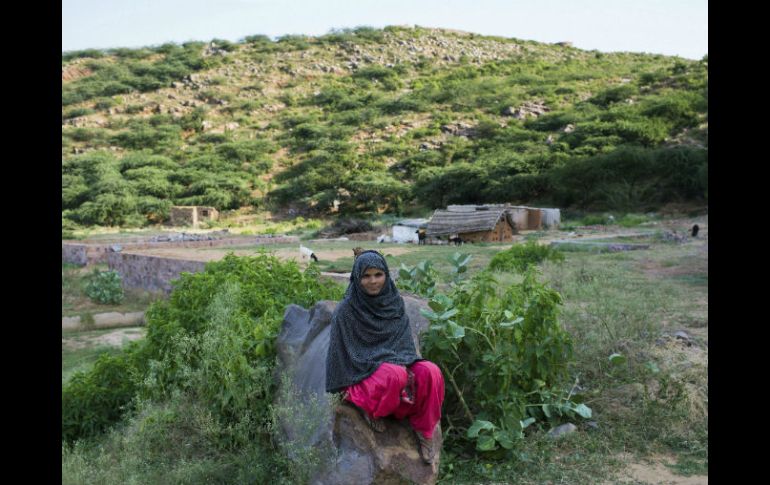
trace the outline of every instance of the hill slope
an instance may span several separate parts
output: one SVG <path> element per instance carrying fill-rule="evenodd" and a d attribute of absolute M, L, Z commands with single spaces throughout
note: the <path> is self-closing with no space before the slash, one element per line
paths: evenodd
<path fill-rule="evenodd" d="M 204 204 L 227 210 L 247 205 L 324 212 L 402 211 L 415 206 L 434 208 L 450 203 L 518 202 L 589 208 L 647 208 L 673 201 L 705 200 L 707 196 L 708 96 L 708 60 L 692 61 L 659 55 L 584 51 L 570 47 L 436 29 L 389 27 L 381 30 L 366 28 L 336 32 L 318 38 L 287 36 L 276 40 L 254 35 L 237 44 L 219 40 L 137 49 L 89 50 L 62 54 L 62 220 L 85 224 L 139 225 L 164 220 L 172 204 Z"/>

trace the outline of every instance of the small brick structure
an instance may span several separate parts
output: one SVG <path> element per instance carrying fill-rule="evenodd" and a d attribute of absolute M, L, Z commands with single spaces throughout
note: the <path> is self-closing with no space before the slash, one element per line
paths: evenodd
<path fill-rule="evenodd" d="M 199 223 L 203 221 L 213 221 L 218 219 L 219 213 L 214 207 L 204 206 L 172 206 L 170 213 L 170 221 L 172 226 L 187 226 L 198 227 Z"/>

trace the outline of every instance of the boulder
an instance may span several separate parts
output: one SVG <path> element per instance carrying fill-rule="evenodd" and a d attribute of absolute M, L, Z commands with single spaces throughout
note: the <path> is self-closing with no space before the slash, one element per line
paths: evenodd
<path fill-rule="evenodd" d="M 382 434 L 372 431 L 352 404 L 341 403 L 338 396 L 325 393 L 325 362 L 329 340 L 331 316 L 338 303 L 333 301 L 321 301 L 309 310 L 296 305 L 290 305 L 286 310 L 281 330 L 277 340 L 278 364 L 275 377 L 280 381 L 275 404 L 280 444 L 298 466 L 307 468 L 306 476 L 308 483 L 320 485 L 413 483 L 434 484 L 438 476 L 442 436 L 439 424 L 435 433 L 436 459 L 432 465 L 425 465 L 419 457 L 416 437 L 407 420 L 401 421 L 386 417 L 387 429 Z M 404 294 L 405 308 L 410 320 L 412 334 L 419 355 L 419 334 L 428 328 L 429 322 L 420 313 L 420 309 L 428 309 L 427 301 Z"/>

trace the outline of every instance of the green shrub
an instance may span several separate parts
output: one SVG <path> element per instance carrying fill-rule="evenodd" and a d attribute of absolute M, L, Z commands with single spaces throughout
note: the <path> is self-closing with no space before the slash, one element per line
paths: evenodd
<path fill-rule="evenodd" d="M 309 308 L 319 300 L 328 299 L 339 300 L 343 294 L 342 288 L 331 282 L 319 280 L 320 272 L 313 266 L 302 272 L 294 261 L 284 262 L 269 254 L 262 253 L 257 256 L 240 258 L 230 254 L 222 260 L 209 263 L 204 271 L 192 274 L 185 273 L 176 281 L 169 299 L 157 301 L 146 312 L 147 337 L 116 357 L 102 358 L 90 371 L 72 377 L 63 390 L 63 434 L 68 441 L 96 435 L 120 419 L 132 398 L 163 403 L 181 394 L 193 397 L 198 406 L 205 408 L 218 426 L 228 431 L 216 436 L 216 446 L 226 449 L 238 449 L 248 445 L 252 439 L 267 436 L 267 422 L 274 393 L 272 371 L 275 360 L 275 341 L 286 306 L 293 303 Z"/>
<path fill-rule="evenodd" d="M 125 109 L 125 113 L 128 114 L 136 114 L 142 112 L 144 109 L 144 105 L 138 104 L 134 104 L 130 105 L 127 105 Z"/>
<path fill-rule="evenodd" d="M 294 261 L 283 262 L 267 253 L 242 259 L 229 254 L 225 259 L 207 264 L 205 272 L 184 275 L 176 284 L 169 300 L 153 306 L 148 313 L 147 344 L 151 354 L 164 357 L 153 366 L 145 393 L 156 398 L 167 394 L 172 388 L 192 390 L 210 404 L 219 416 L 234 420 L 243 412 L 257 413 L 264 419 L 272 390 L 270 370 L 275 355 L 274 342 L 286 306 L 291 303 L 309 307 L 321 299 L 341 297 L 341 289 L 332 283 L 318 281 L 319 272 L 311 267 L 303 273 Z"/>
<path fill-rule="evenodd" d="M 88 279 L 85 288 L 86 295 L 95 302 L 103 304 L 119 304 L 124 298 L 124 293 L 122 285 L 122 281 L 119 273 L 115 271 L 103 271 L 95 270 Z"/>
<path fill-rule="evenodd" d="M 102 50 L 96 49 L 84 49 L 86 50 L 71 51 L 62 53 L 62 62 L 66 62 L 74 59 L 83 58 L 90 58 L 97 59 L 105 56 L 105 54 Z"/>
<path fill-rule="evenodd" d="M 103 97 L 105 98 L 99 98 L 95 100 L 94 107 L 97 110 L 107 110 L 117 105 L 117 102 L 112 98 Z"/>
<path fill-rule="evenodd" d="M 97 435 L 119 420 L 126 411 L 137 390 L 134 379 L 135 369 L 128 352 L 114 356 L 104 354 L 100 356 L 89 371 L 77 373 L 70 378 L 62 390 L 62 439 L 69 442 L 81 438 Z"/>
<path fill-rule="evenodd" d="M 265 439 L 255 440 L 250 434 L 257 424 L 244 419 L 242 424 L 236 427 L 218 422 L 207 408 L 196 401 L 194 397 L 180 394 L 174 400 L 160 403 L 140 403 L 125 426 L 117 426 L 107 434 L 93 442 L 85 441 L 62 445 L 62 485 L 123 483 L 142 484 L 261 484 L 290 485 L 298 482 L 289 479 L 290 471 L 285 459 L 275 451 L 274 446 Z M 247 445 L 232 450 L 222 446 L 223 436 L 251 436 Z M 244 441 L 250 438 L 239 438 Z"/>
<path fill-rule="evenodd" d="M 304 50 L 309 48 L 310 44 L 308 41 L 308 37 L 299 35 L 286 35 L 279 37 L 276 42 L 279 46 L 287 50 Z"/>
<path fill-rule="evenodd" d="M 244 42 L 248 44 L 260 45 L 265 44 L 272 44 L 272 40 L 267 36 L 263 34 L 258 34 L 256 35 L 252 35 L 244 37 Z"/>
<path fill-rule="evenodd" d="M 638 88 L 632 84 L 627 84 L 609 88 L 599 93 L 590 99 L 590 102 L 602 106 L 608 106 L 613 103 L 621 102 L 629 98 L 638 93 Z"/>
<path fill-rule="evenodd" d="M 431 298 L 435 294 L 437 274 L 430 261 L 420 261 L 417 265 L 410 267 L 402 263 L 399 269 L 399 276 L 398 285 L 402 290 L 413 293 L 424 298 Z"/>
<path fill-rule="evenodd" d="M 167 199 L 161 199 L 150 196 L 142 196 L 137 199 L 137 210 L 139 213 L 144 215 L 149 222 L 157 224 L 165 221 L 169 219 L 171 208 L 173 205 L 172 201 Z"/>
<path fill-rule="evenodd" d="M 354 72 L 353 79 L 362 81 L 379 82 L 387 90 L 393 91 L 403 86 L 403 82 L 401 80 L 401 76 L 404 72 L 404 67 L 400 65 L 390 68 L 378 65 L 369 66 L 361 68 Z"/>
<path fill-rule="evenodd" d="M 94 200 L 89 200 L 83 203 L 74 211 L 73 215 L 78 222 L 85 225 L 92 225 L 115 226 L 125 225 L 129 220 L 130 216 L 134 215 L 136 210 L 136 199 L 133 195 L 123 194 L 103 193 L 95 196 Z"/>
<path fill-rule="evenodd" d="M 181 130 L 179 126 L 173 125 L 163 125 L 155 127 L 142 124 L 138 124 L 127 131 L 119 133 L 112 138 L 113 143 L 124 148 L 138 150 L 149 149 L 157 151 L 172 149 L 178 147 L 181 143 Z"/>
<path fill-rule="evenodd" d="M 591 410 L 570 400 L 563 387 L 572 350 L 571 338 L 558 321 L 560 296 L 556 291 L 539 282 L 534 271 L 527 271 L 522 282 L 499 290 L 497 282 L 489 272 L 484 271 L 453 288 L 449 295 L 438 294 L 429 301 L 431 311 L 422 311 L 432 324 L 423 336 L 423 356 L 439 365 L 447 381 L 443 418 L 454 432 L 445 437 L 445 446 L 456 453 L 468 452 L 470 448 L 487 453 L 489 458 L 505 456 L 523 437 L 523 429 L 534 423 L 550 426 L 564 420 L 591 416 Z"/>
<path fill-rule="evenodd" d="M 69 119 L 84 116 L 95 113 L 93 109 L 83 107 L 79 108 L 73 108 L 68 110 L 63 113 L 62 118 L 65 119 Z"/>
<path fill-rule="evenodd" d="M 149 49 L 145 48 L 134 49 L 130 48 L 115 48 L 107 50 L 107 53 L 115 56 L 122 59 L 144 59 L 152 55 L 153 55 L 153 51 Z"/>
<path fill-rule="evenodd" d="M 564 260 L 564 255 L 558 250 L 547 245 L 542 245 L 534 241 L 528 241 L 523 244 L 515 244 L 510 248 L 504 251 L 498 252 L 490 261 L 488 268 L 494 271 L 513 271 L 524 272 L 531 266 L 535 265 L 545 260 L 550 260 L 559 262 Z"/>
<path fill-rule="evenodd" d="M 227 40 L 215 38 L 211 42 L 216 48 L 224 50 L 228 52 L 232 52 L 238 49 L 237 45 Z"/>
<path fill-rule="evenodd" d="M 75 222 L 65 216 L 65 214 L 63 211 L 61 219 L 61 236 L 62 240 L 69 239 L 75 239 L 76 237 L 74 231 L 80 228 Z"/>
<path fill-rule="evenodd" d="M 105 140 L 106 131 L 98 128 L 90 128 L 80 127 L 75 129 L 64 131 L 63 129 L 62 135 L 68 137 L 74 141 L 83 142 L 91 142 L 95 144 L 98 142 Z"/>
<path fill-rule="evenodd" d="M 213 66 L 218 60 L 211 58 L 204 59 L 201 54 L 202 43 L 187 43 L 181 47 L 172 45 L 166 46 L 163 58 L 150 62 L 145 59 L 154 53 L 148 49 L 133 50 L 129 49 L 116 49 L 110 52 L 118 57 L 117 62 L 106 62 L 102 60 L 89 61 L 86 66 L 92 70 L 93 74 L 66 84 L 62 86 L 62 105 L 64 106 L 98 97 L 129 93 L 133 90 L 144 92 L 170 86 L 173 81 L 179 80 L 194 71 Z"/>
<path fill-rule="evenodd" d="M 227 142 L 219 144 L 215 149 L 216 153 L 231 162 L 242 163 L 259 163 L 262 168 L 266 171 L 272 166 L 272 162 L 266 155 L 276 150 L 268 140 L 244 140 L 246 141 Z"/>

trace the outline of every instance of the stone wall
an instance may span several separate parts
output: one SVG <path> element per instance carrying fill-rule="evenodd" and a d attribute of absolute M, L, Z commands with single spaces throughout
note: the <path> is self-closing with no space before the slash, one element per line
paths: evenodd
<path fill-rule="evenodd" d="M 110 269 L 118 272 L 121 276 L 124 288 L 137 288 L 149 291 L 170 293 L 172 280 L 179 278 L 182 272 L 192 273 L 202 271 L 207 263 L 203 261 L 195 261 L 121 252 L 119 253 L 113 252 L 107 254 L 107 262 Z"/>
<path fill-rule="evenodd" d="M 87 246 L 83 244 L 63 243 L 62 244 L 62 262 L 75 264 L 81 266 L 85 266 L 87 263 Z"/>
<path fill-rule="evenodd" d="M 71 263 L 81 265 L 101 263 L 107 262 L 107 254 L 111 253 L 110 246 L 119 246 L 121 251 L 177 247 L 184 248 L 228 246 L 239 245 L 293 243 L 299 243 L 299 238 L 295 236 L 284 236 L 272 237 L 256 236 L 254 237 L 245 237 L 192 241 L 138 241 L 121 243 L 113 241 L 108 243 L 103 242 L 97 243 L 86 243 L 62 242 L 62 262 Z"/>

